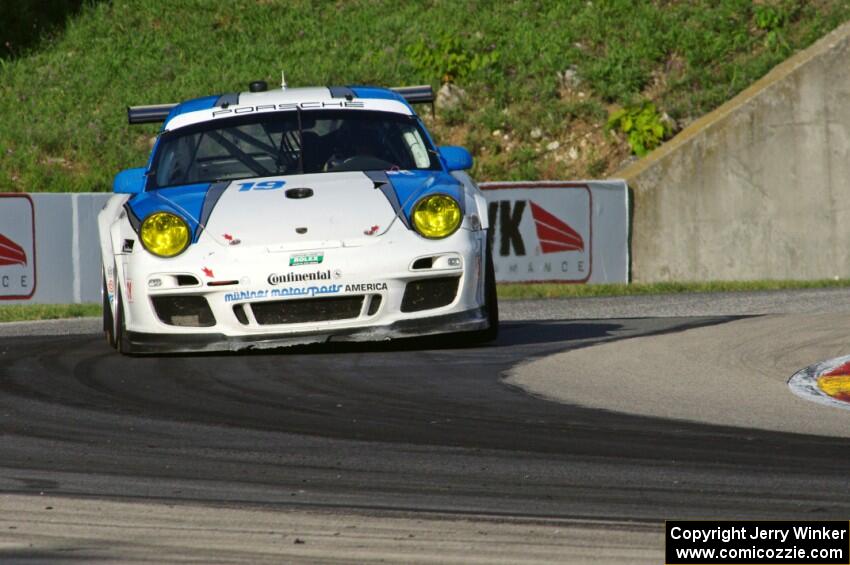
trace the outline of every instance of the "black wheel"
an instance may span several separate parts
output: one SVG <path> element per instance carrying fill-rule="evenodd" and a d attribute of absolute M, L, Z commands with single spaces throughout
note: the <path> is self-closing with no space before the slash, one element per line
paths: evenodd
<path fill-rule="evenodd" d="M 499 317 L 497 289 L 492 253 L 488 245 L 486 257 L 485 276 L 485 307 L 489 324 L 488 328 L 482 332 L 482 341 L 491 341 L 497 339 L 499 328 Z"/>
<path fill-rule="evenodd" d="M 132 349 L 127 335 L 124 317 L 124 313 L 123 300 L 121 294 L 120 289 L 116 288 L 115 298 L 117 307 L 116 312 L 116 336 L 115 334 L 116 348 L 120 354 L 132 354 Z M 115 287 L 119 287 L 117 283 Z"/>
<path fill-rule="evenodd" d="M 115 326 L 107 289 L 106 279 L 104 274 L 102 286 L 103 318 L 103 329 L 108 345 L 113 348 L 116 348 L 116 343 Z"/>
<path fill-rule="evenodd" d="M 499 329 L 499 317 L 497 291 L 495 272 L 491 250 L 488 244 L 485 259 L 485 303 L 484 307 L 489 326 L 485 329 L 464 334 L 464 338 L 470 343 L 482 343 L 492 341 L 497 338 Z"/>

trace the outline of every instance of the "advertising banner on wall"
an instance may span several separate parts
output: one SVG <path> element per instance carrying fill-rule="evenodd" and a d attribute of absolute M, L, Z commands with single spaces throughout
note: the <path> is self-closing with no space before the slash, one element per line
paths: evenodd
<path fill-rule="evenodd" d="M 497 282 L 623 283 L 628 282 L 628 189 L 624 181 L 590 181 L 570 182 L 548 181 L 543 182 L 485 183 L 480 184 L 488 201 L 488 216 Z"/>
<path fill-rule="evenodd" d="M 35 214 L 32 200 L 27 194 L 0 194 L 0 300 L 30 299 L 36 291 L 36 275 Z"/>
<path fill-rule="evenodd" d="M 22 194 L 0 194 L 0 299 L 10 303 L 99 303 L 101 299 L 101 261 L 98 242 L 96 216 L 111 194 L 68 194 L 44 193 Z"/>

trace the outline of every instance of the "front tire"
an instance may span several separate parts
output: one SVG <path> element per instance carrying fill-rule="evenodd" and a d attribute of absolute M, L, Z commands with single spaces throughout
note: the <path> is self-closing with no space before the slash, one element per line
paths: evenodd
<path fill-rule="evenodd" d="M 484 307 L 489 326 L 486 329 L 469 332 L 466 336 L 470 343 L 475 344 L 493 341 L 497 338 L 499 330 L 499 318 L 497 289 L 493 259 L 491 250 L 488 244 L 485 259 L 485 302 Z"/>
<path fill-rule="evenodd" d="M 103 320 L 103 328 L 107 343 L 111 348 L 117 348 L 115 324 L 108 293 L 105 274 L 104 273 L 102 286 Z"/>
<path fill-rule="evenodd" d="M 499 330 L 499 316 L 497 290 L 494 265 L 492 252 L 488 245 L 486 258 L 485 277 L 485 307 L 487 314 L 489 325 L 487 329 L 482 332 L 482 341 L 491 341 L 497 338 Z"/>
<path fill-rule="evenodd" d="M 128 355 L 133 353 L 131 344 L 127 335 L 124 314 L 123 300 L 121 294 L 120 289 L 117 288 L 115 297 L 117 307 L 116 314 L 116 334 L 115 338 L 116 344 L 116 348 L 120 354 Z"/>

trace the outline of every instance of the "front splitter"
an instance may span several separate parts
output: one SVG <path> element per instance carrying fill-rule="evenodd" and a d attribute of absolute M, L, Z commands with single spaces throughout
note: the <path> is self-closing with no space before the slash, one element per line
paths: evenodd
<path fill-rule="evenodd" d="M 143 355 L 174 353 L 193 353 L 263 349 L 332 342 L 359 342 L 380 341 L 440 334 L 470 332 L 488 329 L 488 321 L 484 307 L 440 316 L 401 320 L 388 325 L 333 329 L 307 332 L 234 336 L 217 333 L 158 334 L 128 331 L 129 353 Z"/>

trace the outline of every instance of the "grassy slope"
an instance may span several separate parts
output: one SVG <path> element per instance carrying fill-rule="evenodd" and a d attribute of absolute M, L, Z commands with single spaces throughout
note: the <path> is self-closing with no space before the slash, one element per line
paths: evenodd
<path fill-rule="evenodd" d="M 100 304 L 45 305 L 28 305 L 12 305 L 4 306 L 0 305 L 0 323 L 5 322 L 72 318 L 85 317 L 100 317 L 102 312 Z"/>
<path fill-rule="evenodd" d="M 127 127 L 125 105 L 177 101 L 190 97 L 243 89 L 250 79 L 266 78 L 273 82 L 284 68 L 291 85 L 370 83 L 392 85 L 428 82 L 439 86 L 443 56 L 429 69 L 408 49 L 423 39 L 436 46 L 456 37 L 460 55 L 472 58 L 496 53 L 499 60 L 456 81 L 469 92 L 464 110 L 439 113 L 432 126 L 441 141 L 466 144 L 476 153 L 478 179 L 567 178 L 603 175 L 616 169 L 629 151 L 624 141 L 603 131 L 609 112 L 617 106 L 648 97 L 681 125 L 724 102 L 786 57 L 850 17 L 850 3 L 843 0 L 752 2 L 747 0 L 655 1 L 607 0 L 599 3 L 582 0 L 448 1 L 409 2 L 385 1 L 283 2 L 264 0 L 220 3 L 198 0 L 117 0 L 90 5 L 69 21 L 64 32 L 25 56 L 0 61 L 0 191 L 74 191 L 107 190 L 117 169 L 144 164 L 154 127 Z M 574 64 L 581 83 L 564 84 L 556 74 Z M 559 141 L 559 149 L 545 149 L 553 141 Z"/>
<path fill-rule="evenodd" d="M 832 288 L 850 288 L 850 279 L 824 279 L 807 281 L 793 280 L 720 281 L 616 284 L 598 284 L 588 285 L 551 283 L 541 284 L 499 284 L 498 294 L 500 299 L 586 298 L 590 297 L 692 293 L 743 292 Z"/>

